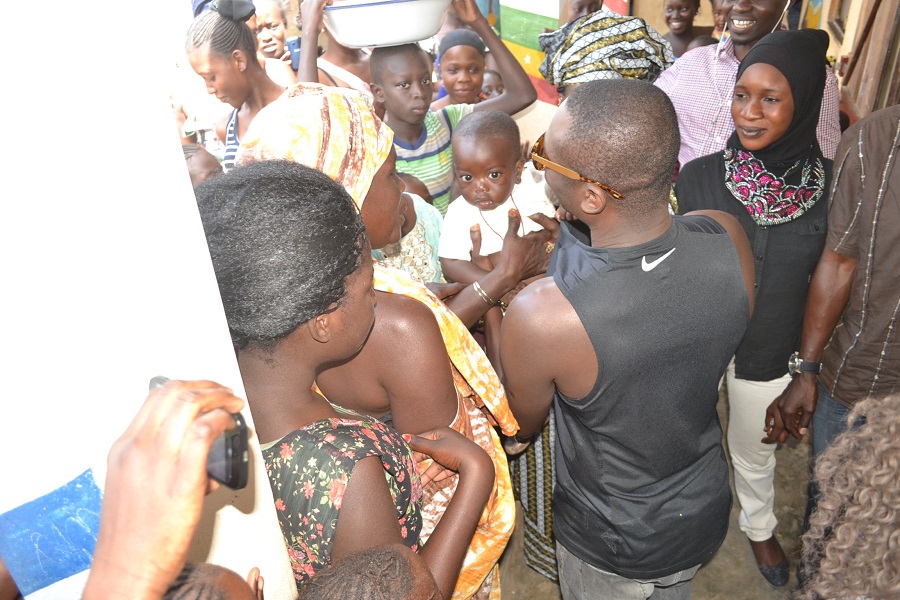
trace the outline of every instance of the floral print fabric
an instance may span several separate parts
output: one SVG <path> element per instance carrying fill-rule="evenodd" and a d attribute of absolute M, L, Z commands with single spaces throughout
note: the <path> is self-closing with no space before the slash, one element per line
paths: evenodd
<path fill-rule="evenodd" d="M 307 580 L 331 564 L 330 556 L 342 501 L 354 467 L 359 460 L 372 456 L 381 458 L 390 492 L 395 504 L 400 532 L 405 545 L 418 552 L 422 519 L 421 510 L 422 487 L 410 448 L 396 432 L 378 421 L 333 418 L 314 422 L 262 448 L 267 473 L 273 492 L 277 514 L 298 588 Z"/>
<path fill-rule="evenodd" d="M 798 185 L 790 185 L 785 182 L 789 174 L 799 168 L 799 163 L 792 166 L 783 176 L 779 177 L 768 171 L 763 163 L 747 151 L 727 147 L 724 151 L 725 175 L 725 185 L 735 198 L 743 204 L 755 222 L 762 227 L 778 225 L 791 221 L 801 216 L 816 204 L 823 194 L 825 183 L 825 171 L 821 158 L 808 159 L 804 162 Z"/>

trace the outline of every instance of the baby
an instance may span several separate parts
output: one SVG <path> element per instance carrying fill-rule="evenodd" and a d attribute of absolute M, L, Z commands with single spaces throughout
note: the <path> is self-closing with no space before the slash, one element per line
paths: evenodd
<path fill-rule="evenodd" d="M 472 246 L 470 230 L 477 225 L 481 232 L 481 254 L 489 258 L 502 250 L 510 209 L 517 209 L 522 218 L 520 235 L 541 229 L 540 225 L 527 217 L 539 212 L 552 217 L 555 209 L 546 196 L 543 185 L 536 183 L 529 172 L 523 178 L 524 160 L 521 153 L 518 127 L 509 115 L 496 111 L 479 111 L 466 116 L 461 120 L 452 140 L 455 179 L 462 196 L 450 204 L 444 219 L 438 253 L 446 280 L 470 284 L 485 274 L 485 270 L 470 261 Z"/>

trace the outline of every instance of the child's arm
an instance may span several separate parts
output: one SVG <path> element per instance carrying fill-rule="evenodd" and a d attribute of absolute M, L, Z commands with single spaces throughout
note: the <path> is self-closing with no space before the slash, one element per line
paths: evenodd
<path fill-rule="evenodd" d="M 323 27 L 324 11 L 325 6 L 331 3 L 331 0 L 302 0 L 300 7 L 303 49 L 300 54 L 300 60 L 296 80 L 300 82 L 308 82 L 319 83 L 317 60 L 318 36 Z"/>
<path fill-rule="evenodd" d="M 440 263 L 444 276 L 449 281 L 467 284 L 473 283 L 488 273 L 489 271 L 476 266 L 472 261 L 440 257 Z"/>
<path fill-rule="evenodd" d="M 513 114 L 520 111 L 533 103 L 537 98 L 537 94 L 527 74 L 506 46 L 493 30 L 485 17 L 480 11 L 475 0 L 453 0 L 453 6 L 460 18 L 464 22 L 484 40 L 496 62 L 507 89 L 503 95 L 474 105 L 474 110 L 495 110 Z"/>
<path fill-rule="evenodd" d="M 426 562 L 443 598 L 451 598 L 462 563 L 495 480 L 493 463 L 487 453 L 477 445 L 451 429 L 445 427 L 426 432 L 419 436 L 404 434 L 411 447 L 430 456 L 441 465 L 460 474 L 458 486 L 448 506 L 425 546 L 419 552 Z M 381 460 L 375 456 L 361 459 L 354 467 L 344 495 L 331 553 L 332 564 L 337 563 L 348 554 L 386 544 L 403 543 L 398 524 L 396 510 L 387 485 Z"/>
<path fill-rule="evenodd" d="M 466 228 L 465 220 L 451 207 L 444 219 L 439 247 L 439 260 L 445 279 L 452 282 L 470 284 L 474 283 L 493 269 L 493 265 L 488 257 L 481 255 L 481 234 L 480 225 L 476 223 L 468 227 L 468 240 L 464 239 Z M 469 254 L 469 260 L 460 257 Z M 465 202 L 462 198 L 457 202 Z"/>
<path fill-rule="evenodd" d="M 441 592 L 442 598 L 451 598 L 465 556 L 487 501 L 495 484 L 494 465 L 487 453 L 475 443 L 449 428 L 443 428 L 415 436 L 404 436 L 415 451 L 427 454 L 444 467 L 458 472 L 460 476 L 457 488 L 448 506 L 429 539 L 419 553 L 425 560 Z"/>

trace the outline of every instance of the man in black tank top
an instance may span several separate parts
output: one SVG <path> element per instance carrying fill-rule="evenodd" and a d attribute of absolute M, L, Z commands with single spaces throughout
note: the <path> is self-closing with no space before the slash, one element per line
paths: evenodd
<path fill-rule="evenodd" d="M 718 383 L 742 337 L 752 310 L 753 267 L 749 244 L 736 219 L 722 212 L 705 211 L 674 218 L 668 213 L 668 195 L 679 146 L 677 120 L 668 96 L 650 84 L 626 79 L 581 84 L 561 106 L 533 157 L 564 209 L 581 222 L 578 227 L 563 223 L 547 277 L 527 287 L 510 306 L 501 329 L 501 356 L 508 399 L 525 437 L 541 429 L 552 406 L 557 432 L 553 517 L 563 598 L 648 598 L 658 589 L 666 589 L 666 598 L 690 598 L 693 573 L 718 549 L 727 531 L 731 499 L 720 424 L 717 417 Z"/>

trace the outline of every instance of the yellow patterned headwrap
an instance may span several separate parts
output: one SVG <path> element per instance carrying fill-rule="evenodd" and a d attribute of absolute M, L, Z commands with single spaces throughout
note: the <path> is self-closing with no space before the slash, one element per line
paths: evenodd
<path fill-rule="evenodd" d="M 299 83 L 288 88 L 282 96 L 262 109 L 252 121 L 242 141 L 239 163 L 257 160 L 280 159 L 291 160 L 320 170 L 345 187 L 360 209 L 369 190 L 374 176 L 389 154 L 392 147 L 393 133 L 376 114 L 369 98 L 360 92 L 310 83 Z"/>
<path fill-rule="evenodd" d="M 564 86 L 604 79 L 639 79 L 653 82 L 661 72 L 673 64 L 674 58 L 670 44 L 642 19 L 635 17 L 627 17 L 605 10 L 600 10 L 571 22 L 554 32 L 539 35 L 539 43 L 547 55 L 539 70 L 548 82 L 556 86 Z"/>

